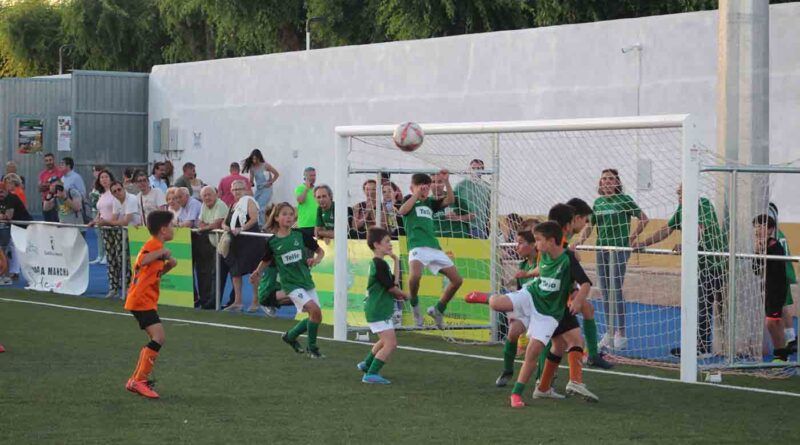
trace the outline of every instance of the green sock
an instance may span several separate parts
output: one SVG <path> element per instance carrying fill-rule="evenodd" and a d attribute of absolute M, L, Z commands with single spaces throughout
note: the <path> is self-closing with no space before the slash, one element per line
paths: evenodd
<path fill-rule="evenodd" d="M 316 343 L 319 324 L 308 320 L 308 349 L 316 349 L 317 347 Z"/>
<path fill-rule="evenodd" d="M 514 369 L 514 362 L 516 354 L 517 342 L 515 341 L 506 340 L 503 352 L 504 366 L 504 371 L 506 372 L 513 373 Z"/>
<path fill-rule="evenodd" d="M 589 357 L 596 357 L 598 353 L 597 344 L 598 346 L 597 332 L 597 328 L 596 323 L 594 319 L 584 319 L 584 334 Z"/>
<path fill-rule="evenodd" d="M 447 307 L 445 303 L 439 302 L 437 302 L 435 306 L 438 311 L 443 314 L 445 312 L 446 308 Z"/>
<path fill-rule="evenodd" d="M 417 296 L 411 296 L 410 300 L 409 301 L 412 307 L 417 307 L 419 304 L 419 297 Z"/>
<path fill-rule="evenodd" d="M 552 343 L 549 341 L 545 348 L 539 355 L 537 363 L 536 376 L 536 380 L 540 379 L 545 363 L 547 356 L 550 352 Z"/>
<path fill-rule="evenodd" d="M 513 388 L 512 393 L 513 394 L 522 395 L 524 391 L 525 388 L 525 384 L 518 382 L 516 382 Z"/>
<path fill-rule="evenodd" d="M 296 324 L 296 325 L 287 332 L 287 335 L 290 340 L 295 340 L 308 329 L 308 319 L 304 319 Z"/>
<path fill-rule="evenodd" d="M 375 358 L 375 355 L 370 351 L 364 361 L 365 364 L 367 369 L 369 369 Z"/>
<path fill-rule="evenodd" d="M 385 362 L 375 357 L 371 364 L 367 373 L 369 374 L 378 375 Z"/>

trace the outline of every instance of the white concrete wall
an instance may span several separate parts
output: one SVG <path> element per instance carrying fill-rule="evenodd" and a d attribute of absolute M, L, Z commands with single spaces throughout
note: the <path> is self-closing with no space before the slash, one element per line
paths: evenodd
<path fill-rule="evenodd" d="M 407 119 L 423 122 L 489 121 L 636 115 L 637 54 L 622 54 L 621 48 L 638 42 L 643 45 L 640 113 L 645 114 L 691 113 L 697 117 L 705 145 L 715 147 L 717 15 L 714 11 L 646 18 L 320 50 L 154 67 L 150 79 L 150 121 L 167 117 L 180 132 L 179 145 L 186 150 L 178 164 L 190 159 L 197 164 L 200 177 L 213 184 L 226 174 L 229 162 L 243 159 L 252 148 L 262 148 L 269 161 L 283 173 L 276 187 L 277 199 L 290 199 L 292 189 L 302 181 L 302 169 L 308 165 L 318 166 L 320 182 L 333 183 L 333 128 L 338 125 L 396 123 Z M 771 6 L 771 93 L 770 116 L 771 162 L 786 162 L 800 157 L 800 3 Z M 800 177 L 790 182 L 782 178 L 773 191 L 773 197 L 782 210 L 782 220 L 800 221 L 800 207 L 791 192 L 800 188 Z M 202 149 L 193 149 L 192 132 L 202 132 Z"/>

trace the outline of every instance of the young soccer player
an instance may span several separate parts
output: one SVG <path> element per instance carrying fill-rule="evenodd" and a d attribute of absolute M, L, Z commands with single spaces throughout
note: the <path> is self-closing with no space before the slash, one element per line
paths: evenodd
<path fill-rule="evenodd" d="M 390 384 L 391 382 L 380 375 L 380 371 L 397 347 L 396 335 L 392 318 L 396 300 L 408 299 L 408 295 L 400 289 L 395 277 L 399 277 L 399 259 L 392 251 L 391 234 L 386 230 L 379 227 L 373 227 L 368 230 L 367 237 L 367 245 L 374 253 L 374 258 L 370 265 L 367 289 L 367 296 L 365 300 L 365 316 L 372 333 L 378 334 L 379 338 L 363 362 L 358 363 L 357 368 L 365 373 L 361 382 L 373 384 Z M 392 258 L 394 265 L 394 275 L 390 270 L 388 264 L 383 258 L 387 256 Z"/>
<path fill-rule="evenodd" d="M 765 283 L 765 324 L 772 341 L 773 349 L 773 356 L 776 360 L 787 361 L 789 354 L 789 350 L 786 346 L 782 316 L 782 312 L 786 297 L 786 290 L 788 283 L 785 265 L 783 261 L 773 260 L 765 260 L 766 268 L 763 260 L 753 259 L 752 265 L 755 273 L 764 277 Z M 753 219 L 756 252 L 769 255 L 784 256 L 785 252 L 780 244 L 774 236 L 776 225 L 775 221 L 772 217 L 763 214 L 757 216 Z"/>
<path fill-rule="evenodd" d="M 434 274 L 441 273 L 450 281 L 439 301 L 427 309 L 427 314 L 433 318 L 438 329 L 444 329 L 444 313 L 449 302 L 462 284 L 463 280 L 450 258 L 442 250 L 434 232 L 433 213 L 453 203 L 455 199 L 447 170 L 442 170 L 439 174 L 445 184 L 446 194 L 444 198 L 437 200 L 430 197 L 431 177 L 423 173 L 414 174 L 411 179 L 411 194 L 399 209 L 398 214 L 402 216 L 407 238 L 407 247 L 409 251 L 409 282 L 410 300 L 417 326 L 422 326 L 422 316 L 418 307 L 418 295 L 422 271 L 425 266 Z"/>
<path fill-rule="evenodd" d="M 172 213 L 168 211 L 154 211 L 147 216 L 147 227 L 151 237 L 143 246 L 137 256 L 132 279 L 128 292 L 124 308 L 131 312 L 141 328 L 145 331 L 150 340 L 140 351 L 138 362 L 133 374 L 127 382 L 126 389 L 148 398 L 159 398 L 148 378 L 165 340 L 165 333 L 157 312 L 161 276 L 167 273 L 177 265 L 177 261 L 171 257 L 171 253 L 163 244 L 173 239 Z"/>
<path fill-rule="evenodd" d="M 314 283 L 309 269 L 320 263 L 324 256 L 324 252 L 310 234 L 292 228 L 296 219 L 295 209 L 287 201 L 276 205 L 267 222 L 267 227 L 275 234 L 267 240 L 265 254 L 257 268 L 251 275 L 250 279 L 253 286 L 258 282 L 263 271 L 270 263 L 274 263 L 277 268 L 282 290 L 294 304 L 298 312 L 307 312 L 309 317 L 301 321 L 282 336 L 282 340 L 291 346 L 295 352 L 300 353 L 304 351 L 297 339 L 304 332 L 308 331 L 308 344 L 305 351 L 311 358 L 324 358 L 316 343 L 319 326 L 322 320 L 322 314 Z M 309 256 L 308 252 L 313 252 L 315 256 Z"/>
<path fill-rule="evenodd" d="M 793 310 L 794 302 L 790 286 L 797 283 L 797 278 L 794 267 L 794 263 L 786 261 L 786 268 L 788 284 L 787 290 L 786 301 L 784 305 L 782 314 L 784 325 L 784 333 L 787 343 L 787 347 L 791 353 L 797 352 L 797 334 L 794 325 L 794 317 Z M 785 234 L 779 229 L 778 207 L 770 201 L 768 214 L 775 220 L 776 227 L 775 236 L 787 256 L 791 256 L 791 254 Z"/>
<path fill-rule="evenodd" d="M 551 339 L 567 307 L 567 300 L 576 282 L 580 287 L 569 304 L 570 313 L 574 315 L 579 313 L 589 293 L 591 283 L 573 253 L 561 246 L 562 232 L 559 224 L 553 221 L 548 221 L 537 225 L 534 229 L 535 244 L 540 256 L 538 264 L 539 276 L 528 286 L 522 290 L 505 295 L 493 295 L 489 303 L 498 310 L 508 311 L 512 310 L 519 314 L 524 314 L 521 318 L 528 328 L 527 333 L 530 341 L 526 351 L 525 360 L 510 398 L 511 406 L 515 408 L 525 407 L 521 394 L 537 366 L 538 357 L 543 351 L 545 346 Z M 588 391 L 582 383 L 571 379 L 567 386 L 568 392 L 587 396 Z M 579 363 L 582 358 L 582 352 L 570 351 L 568 356 L 570 364 Z"/>

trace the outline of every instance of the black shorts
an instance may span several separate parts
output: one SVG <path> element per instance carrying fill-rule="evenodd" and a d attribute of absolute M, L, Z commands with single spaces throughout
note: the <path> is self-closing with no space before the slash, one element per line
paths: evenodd
<path fill-rule="evenodd" d="M 553 338 L 557 336 L 561 335 L 571 330 L 576 328 L 580 328 L 580 325 L 576 316 L 569 312 L 569 308 L 567 308 L 563 317 L 559 323 L 552 336 Z"/>
<path fill-rule="evenodd" d="M 161 323 L 161 321 L 156 310 L 148 310 L 144 311 L 130 311 L 138 323 L 141 329 L 143 330 L 152 325 L 156 324 Z"/>
<path fill-rule="evenodd" d="M 784 306 L 786 302 L 786 294 L 781 294 L 773 293 L 773 296 L 768 293 L 765 296 L 765 314 L 766 318 L 770 318 L 775 319 L 782 317 L 782 311 Z"/>

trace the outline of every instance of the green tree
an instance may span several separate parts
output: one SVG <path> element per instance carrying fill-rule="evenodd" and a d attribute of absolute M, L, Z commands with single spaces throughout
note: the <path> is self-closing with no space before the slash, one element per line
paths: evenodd
<path fill-rule="evenodd" d="M 386 41 L 387 37 L 384 28 L 377 20 L 378 10 L 382 0 L 307 0 L 307 17 L 324 17 L 325 21 L 313 24 L 312 37 L 314 47 L 326 47 L 375 43 Z"/>
<path fill-rule="evenodd" d="M 44 75 L 57 73 L 58 67 L 58 48 L 63 43 L 62 39 L 61 26 L 62 17 L 58 7 L 45 0 L 25 0 L 5 6 L 0 11 L 0 76 L 23 76 Z"/>
<path fill-rule="evenodd" d="M 64 5 L 63 33 L 66 39 L 75 46 L 76 65 L 88 69 L 138 71 L 149 71 L 152 66 L 162 62 L 161 50 L 167 43 L 160 16 L 154 0 L 72 0 Z"/>

